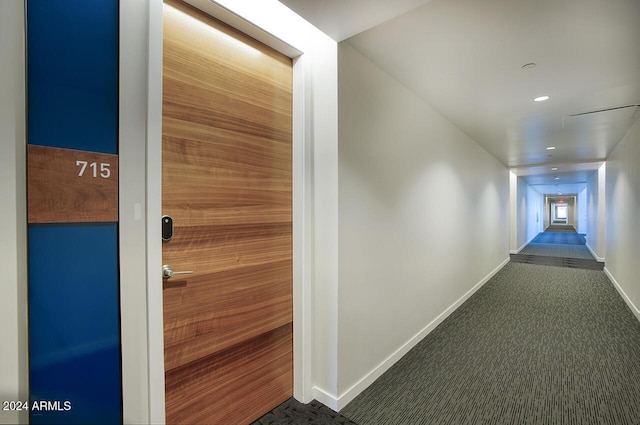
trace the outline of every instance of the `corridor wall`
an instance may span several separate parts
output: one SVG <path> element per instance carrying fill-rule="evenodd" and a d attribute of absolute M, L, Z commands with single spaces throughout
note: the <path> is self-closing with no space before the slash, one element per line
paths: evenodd
<path fill-rule="evenodd" d="M 341 406 L 349 401 L 396 361 L 504 264 L 509 252 L 509 179 L 506 167 L 421 99 L 347 43 L 339 44 L 338 60 L 339 102 L 339 224 L 338 386 Z"/>
<path fill-rule="evenodd" d="M 637 222 L 640 215 L 640 119 L 636 121 L 609 156 L 606 163 L 606 256 L 605 271 L 613 282 L 636 316 L 640 321 L 640 264 L 637 259 L 640 248 L 640 227 Z"/>
<path fill-rule="evenodd" d="M 587 220 L 586 243 L 587 247 L 598 261 L 605 261 L 605 254 L 606 250 L 605 245 L 605 225 L 606 185 L 605 187 L 607 163 L 604 163 L 593 175 L 587 182 Z"/>
<path fill-rule="evenodd" d="M 512 200 L 510 205 L 511 213 L 511 230 L 510 253 L 515 254 L 519 253 L 524 247 L 544 229 L 545 223 L 545 197 L 530 186 L 523 177 L 516 176 L 512 171 L 510 174 L 510 188 Z"/>

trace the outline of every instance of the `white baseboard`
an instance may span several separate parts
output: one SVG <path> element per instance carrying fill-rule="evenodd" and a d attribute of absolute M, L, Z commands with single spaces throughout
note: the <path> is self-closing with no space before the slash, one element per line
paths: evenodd
<path fill-rule="evenodd" d="M 540 233 L 538 233 L 532 237 L 526 242 L 516 250 L 510 250 L 510 254 L 519 254 L 519 252 L 527 246 L 531 241 L 537 237 Z"/>
<path fill-rule="evenodd" d="M 372 370 L 353 386 L 347 390 L 336 399 L 324 392 L 317 395 L 328 398 L 326 402 L 318 398 L 316 399 L 334 410 L 338 411 L 344 407 L 368 387 L 385 372 L 389 369 L 443 321 L 488 281 L 507 264 L 511 261 L 507 257 L 505 260 L 442 313 L 376 367 Z"/>
<path fill-rule="evenodd" d="M 598 257 L 598 256 L 588 243 L 585 245 L 590 252 L 596 260 L 596 261 L 601 262 L 605 262 L 605 258 L 603 257 Z"/>
<path fill-rule="evenodd" d="M 611 273 L 605 266 L 604 271 L 607 276 L 621 296 L 626 303 L 639 321 L 640 321 L 640 309 L 636 306 L 634 304 Z"/>
<path fill-rule="evenodd" d="M 529 243 L 530 241 L 525 243 L 517 249 L 515 250 L 510 250 L 510 254 L 519 254 L 519 252 L 523 250 Z"/>
<path fill-rule="evenodd" d="M 338 398 L 321 389 L 317 387 L 313 387 L 314 399 L 320 402 L 333 410 L 337 412 L 339 409 L 339 405 Z"/>

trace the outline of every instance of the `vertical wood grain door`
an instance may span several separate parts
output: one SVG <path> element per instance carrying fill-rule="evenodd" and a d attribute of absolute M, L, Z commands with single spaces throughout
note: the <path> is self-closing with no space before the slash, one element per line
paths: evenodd
<path fill-rule="evenodd" d="M 292 362 L 292 64 L 289 58 L 181 2 L 170 0 L 164 3 L 163 70 L 163 214 L 173 217 L 174 231 L 172 239 L 163 243 L 163 263 L 172 267 L 175 272 L 194 271 L 163 280 L 167 424 L 249 423 L 292 396 L 293 379 Z"/>

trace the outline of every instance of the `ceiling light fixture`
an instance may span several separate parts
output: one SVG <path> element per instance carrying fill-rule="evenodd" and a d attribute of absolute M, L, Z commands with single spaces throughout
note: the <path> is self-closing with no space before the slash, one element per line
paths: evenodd
<path fill-rule="evenodd" d="M 536 102 L 540 102 L 548 100 L 550 97 L 546 95 L 542 96 L 540 96 L 535 98 L 534 101 Z"/>
<path fill-rule="evenodd" d="M 556 167 L 551 168 L 552 171 L 555 171 L 559 169 Z"/>
<path fill-rule="evenodd" d="M 557 180 L 561 179 L 558 177 L 553 178 L 556 180 Z"/>
<path fill-rule="evenodd" d="M 557 148 L 554 146 L 550 146 L 545 149 L 547 150 L 554 150 Z"/>

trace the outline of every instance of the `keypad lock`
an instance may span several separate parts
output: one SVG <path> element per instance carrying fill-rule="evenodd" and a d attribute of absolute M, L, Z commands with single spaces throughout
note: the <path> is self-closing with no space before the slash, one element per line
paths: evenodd
<path fill-rule="evenodd" d="M 172 239 L 173 235 L 173 220 L 171 216 L 165 215 L 163 216 L 162 217 L 162 240 L 164 241 L 168 241 Z"/>

